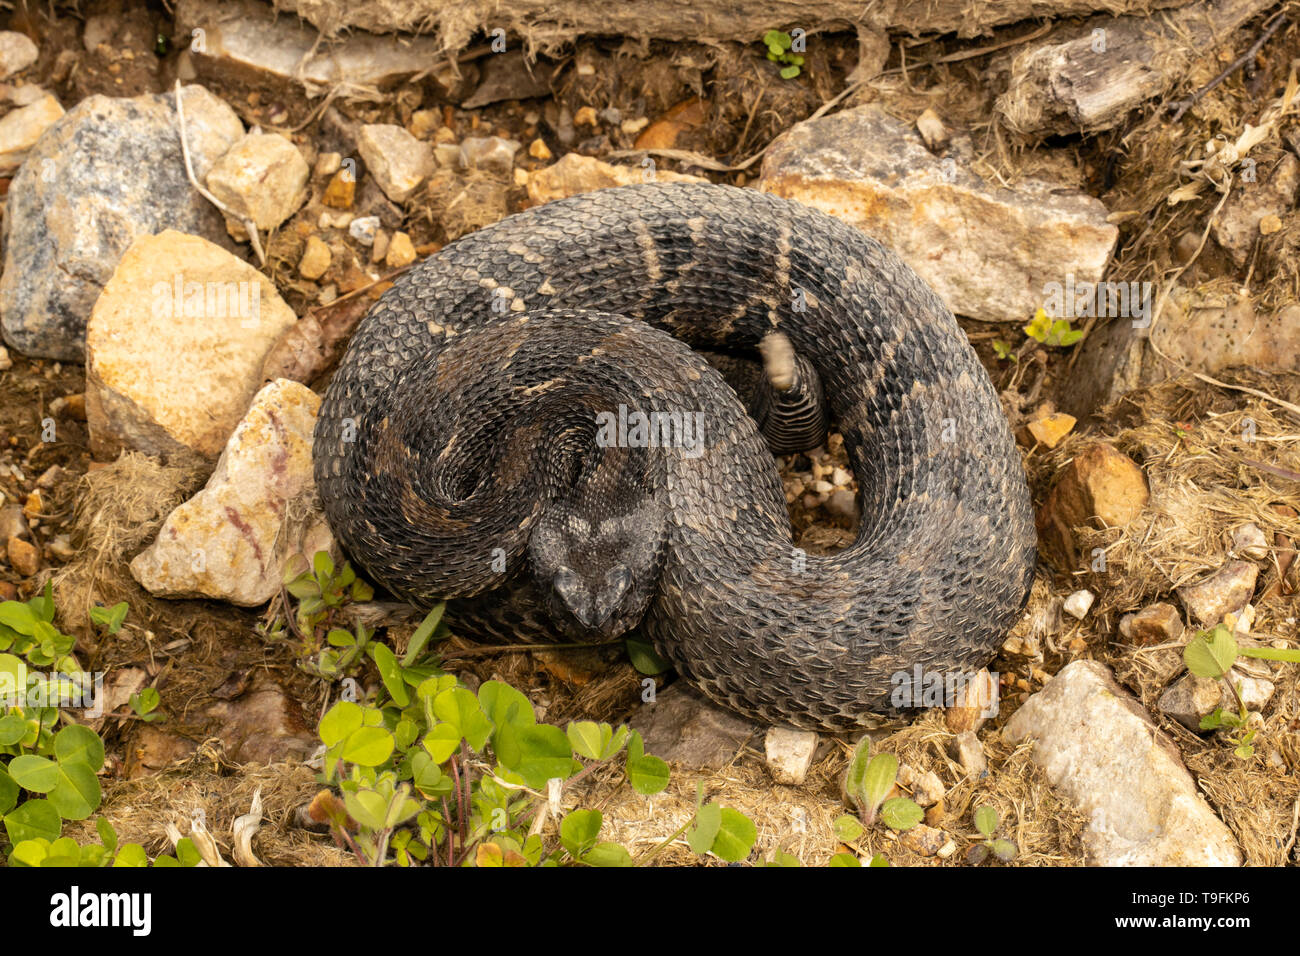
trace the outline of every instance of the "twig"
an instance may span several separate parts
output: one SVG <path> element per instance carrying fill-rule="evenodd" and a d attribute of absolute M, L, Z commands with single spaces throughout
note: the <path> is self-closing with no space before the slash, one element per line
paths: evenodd
<path fill-rule="evenodd" d="M 225 214 L 241 222 L 249 235 L 251 244 L 261 266 L 266 266 L 266 257 L 260 242 L 256 226 L 252 221 L 240 215 L 229 208 L 198 182 L 193 170 L 187 141 L 186 124 L 182 98 L 182 88 L 179 78 L 174 85 L 176 110 L 178 116 L 179 130 L 183 156 L 187 176 L 194 189 Z"/>
<path fill-rule="evenodd" d="M 1240 458 L 1242 464 L 1288 480 L 1300 482 L 1300 472 L 1296 472 L 1289 469 L 1271 465 L 1246 458 Z"/>
<path fill-rule="evenodd" d="M 517 644 L 482 646 L 460 650 L 440 651 L 442 660 L 481 656 L 494 653 L 523 652 L 538 650 L 567 650 L 587 648 L 602 648 L 620 645 L 624 642 L 620 639 L 610 641 L 591 643 Z"/>
<path fill-rule="evenodd" d="M 1288 23 L 1288 19 L 1283 12 L 1279 12 L 1266 23 L 1264 31 L 1246 52 L 1238 58 L 1216 77 L 1184 100 L 1169 104 L 1171 106 L 1177 106 L 1177 110 L 1169 121 L 1176 124 L 1191 107 L 1254 57 L 1262 47 L 1277 31 Z"/>
<path fill-rule="evenodd" d="M 916 69 L 975 58 L 1012 46 L 1038 39 L 1049 32 L 1055 24 L 1049 22 L 1030 33 L 998 43 L 983 47 L 959 51 L 914 64 L 911 69 Z M 907 71 L 902 66 L 881 71 L 878 76 Z"/>

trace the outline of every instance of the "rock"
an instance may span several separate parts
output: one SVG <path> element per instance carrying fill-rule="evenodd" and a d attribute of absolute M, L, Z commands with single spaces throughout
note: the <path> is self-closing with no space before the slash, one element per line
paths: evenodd
<path fill-rule="evenodd" d="M 279 336 L 297 321 L 265 275 L 219 247 L 198 237 L 168 230 L 156 236 L 141 236 L 126 252 L 95 306 L 87 330 L 87 415 L 92 451 L 99 457 L 114 457 L 123 447 L 165 457 L 186 446 L 210 458 L 218 455 L 260 386 L 262 361 Z M 201 389 L 202 401 L 196 401 L 196 389 Z"/>
<path fill-rule="evenodd" d="M 765 740 L 766 762 L 775 782 L 779 784 L 802 785 L 812 764 L 818 743 L 818 736 L 816 732 L 779 727 L 772 727 L 767 732 Z"/>
<path fill-rule="evenodd" d="M 579 108 L 573 115 L 572 121 L 573 125 L 578 126 L 585 125 L 593 128 L 597 126 L 597 114 L 594 107 L 588 105 Z"/>
<path fill-rule="evenodd" d="M 434 168 L 433 154 L 429 145 L 419 140 L 400 126 L 390 124 L 362 125 L 357 141 L 358 150 L 368 170 L 388 198 L 397 203 L 405 202 L 432 173 Z"/>
<path fill-rule="evenodd" d="M 1157 645 L 1177 642 L 1181 640 L 1184 629 L 1182 619 L 1177 609 L 1171 604 L 1159 602 L 1149 606 L 1134 614 L 1125 616 L 1120 623 L 1120 629 L 1123 636 L 1133 643 L 1146 646 Z"/>
<path fill-rule="evenodd" d="M 203 717 L 216 723 L 213 733 L 225 743 L 225 755 L 232 761 L 242 763 L 272 763 L 288 760 L 301 760 L 311 755 L 318 745 L 316 735 L 303 720 L 300 706 L 272 677 L 260 671 L 252 680 L 248 689 L 233 699 L 217 701 L 205 709 Z"/>
<path fill-rule="evenodd" d="M 258 230 L 270 230 L 277 227 L 297 211 L 306 199 L 306 186 L 311 170 L 295 145 L 280 134 L 250 133 L 235 142 L 206 175 L 206 185 L 216 198 L 229 207 L 239 219 L 226 222 L 231 235 L 238 239 L 248 238 L 242 220 L 251 220 Z"/>
<path fill-rule="evenodd" d="M 947 752 L 963 769 L 968 776 L 979 778 L 983 776 L 987 769 L 987 760 L 982 745 L 974 731 L 967 730 L 956 734 L 954 738 L 947 744 Z"/>
<path fill-rule="evenodd" d="M 1220 707 L 1234 714 L 1238 712 L 1237 698 L 1225 679 L 1202 678 L 1189 673 L 1179 680 L 1162 694 L 1158 703 L 1160 710 L 1194 732 L 1201 732 L 1200 720 Z M 1249 711 L 1261 711 L 1274 694 L 1275 684 L 1266 677 L 1243 674 L 1234 669 L 1230 675 L 1242 702 Z"/>
<path fill-rule="evenodd" d="M 702 182 L 707 181 L 700 177 L 638 167 L 617 166 L 575 153 L 568 153 L 552 165 L 533 172 L 529 178 L 527 188 L 530 202 L 536 205 L 588 191 L 649 181 L 674 182 Z"/>
<path fill-rule="evenodd" d="M 295 17 L 277 16 L 267 4 L 226 0 L 216 6 L 204 0 L 181 0 L 174 9 L 177 34 L 192 37 L 189 49 L 181 53 L 199 78 L 210 77 L 223 84 L 302 87 L 311 98 L 337 87 L 350 99 L 387 100 L 393 85 L 423 72 L 443 56 L 441 41 L 430 36 L 398 38 L 359 32 L 328 40 Z"/>
<path fill-rule="evenodd" d="M 460 145 L 460 165 L 467 169 L 476 169 L 503 176 L 509 174 L 513 167 L 515 155 L 522 145 L 517 141 L 496 136 L 482 138 L 478 137 L 465 138 Z"/>
<path fill-rule="evenodd" d="M 553 158 L 553 155 L 542 138 L 539 137 L 530 144 L 528 151 L 530 157 L 543 161 L 548 161 Z"/>
<path fill-rule="evenodd" d="M 0 36 L 0 80 L 4 80 L 26 69 L 35 63 L 39 55 L 39 50 L 35 43 L 25 34 L 13 31 L 1 31 Z"/>
<path fill-rule="evenodd" d="M 527 63 L 521 47 L 481 59 L 482 77 L 474 93 L 459 104 L 464 109 L 475 109 L 493 103 L 509 100 L 520 100 L 551 95 L 550 81 L 553 69 L 550 64 L 541 62 Z"/>
<path fill-rule="evenodd" d="M 986 183 L 971 171 L 975 153 L 968 135 L 954 136 L 948 157 L 941 159 L 929 153 L 918 131 L 870 104 L 799 123 L 776 140 L 765 154 L 758 188 L 818 208 L 863 230 L 896 251 L 938 294 L 953 312 L 984 321 L 1006 321 L 1008 317 L 1033 315 L 1053 286 L 1069 275 L 1077 282 L 1100 281 L 1117 239 L 1117 228 L 1106 221 L 1107 211 L 1100 201 L 1062 183 L 1028 178 L 1012 189 Z"/>
<path fill-rule="evenodd" d="M 1232 553 L 1253 560 L 1263 560 L 1267 558 L 1270 552 L 1268 543 L 1263 531 L 1255 523 L 1246 523 L 1233 529 L 1231 534 L 1232 546 Z"/>
<path fill-rule="evenodd" d="M 931 152 L 940 153 L 946 148 L 950 141 L 950 136 L 943 122 L 933 110 L 927 108 L 918 117 L 916 121 L 917 130 L 926 146 Z"/>
<path fill-rule="evenodd" d="M 328 270 L 331 260 L 331 252 L 327 244 L 316 235 L 312 235 L 308 239 L 298 267 L 299 274 L 305 278 L 312 280 L 318 279 Z"/>
<path fill-rule="evenodd" d="M 440 112 L 435 109 L 423 109 L 413 112 L 407 128 L 414 136 L 420 139 L 427 139 L 442 127 L 442 118 Z"/>
<path fill-rule="evenodd" d="M 1063 610 L 1080 621 L 1087 615 L 1095 599 L 1095 595 L 1087 589 L 1081 589 L 1073 592 L 1063 601 Z"/>
<path fill-rule="evenodd" d="M 1115 682 L 1108 668 L 1098 662 L 1082 660 L 1067 665 L 1013 715 L 1002 733 L 1011 744 L 1031 737 L 1035 742 L 1033 757 L 1057 789 L 1090 819 L 1083 840 L 1090 863 L 1104 866 L 1240 866 L 1241 854 L 1231 833 L 1204 801 L 1172 742 L 1152 723 L 1141 706 Z"/>
<path fill-rule="evenodd" d="M 385 262 L 389 269 L 397 269 L 414 262 L 416 258 L 416 252 L 413 244 L 408 234 L 399 230 L 392 236 L 386 254 Z"/>
<path fill-rule="evenodd" d="M 137 727 L 126 750 L 124 774 L 127 779 L 133 779 L 158 772 L 195 751 L 198 746 L 195 742 L 167 731 L 152 724 L 145 724 Z"/>
<path fill-rule="evenodd" d="M 1239 268 L 1245 265 L 1268 219 L 1277 220 L 1278 214 L 1290 211 L 1294 204 L 1297 188 L 1300 184 L 1300 161 L 1289 152 L 1280 151 L 1278 160 L 1272 169 L 1256 168 L 1256 181 L 1240 182 L 1212 224 L 1213 235 Z"/>
<path fill-rule="evenodd" d="M 977 731 L 988 719 L 997 716 L 999 708 L 999 679 L 986 669 L 980 669 L 971 680 L 956 683 L 953 689 L 953 696 L 945 710 L 945 724 L 950 732 L 957 734 L 967 731 Z"/>
<path fill-rule="evenodd" d="M 383 229 L 379 229 L 375 234 L 371 249 L 371 254 L 370 258 L 371 262 L 378 262 L 384 260 L 386 256 L 390 241 L 388 234 Z"/>
<path fill-rule="evenodd" d="M 7 371 L 12 368 L 13 362 L 7 349 L 2 345 L 0 345 L 0 372 Z"/>
<path fill-rule="evenodd" d="M 29 577 L 37 573 L 41 567 L 40 551 L 32 544 L 16 536 L 10 536 L 7 540 L 7 555 L 9 563 L 15 572 L 24 577 Z"/>
<path fill-rule="evenodd" d="M 1076 418 L 1066 413 L 1054 412 L 1028 422 L 1026 428 L 1033 441 L 1049 449 L 1055 448 L 1073 429 L 1077 422 Z"/>
<path fill-rule="evenodd" d="M 676 763 L 686 769 L 720 769 L 730 763 L 750 739 L 762 729 L 758 725 L 716 706 L 685 685 L 684 681 L 678 681 L 656 695 L 655 700 L 642 705 L 630 721 L 631 726 L 642 733 L 646 752 Z"/>
<path fill-rule="evenodd" d="M 1223 565 L 1209 577 L 1195 584 L 1178 587 L 1177 592 L 1190 614 L 1205 627 L 1212 627 L 1218 624 L 1225 614 L 1239 612 L 1251 601 L 1258 575 L 1258 565 L 1240 560 L 1232 560 Z"/>
<path fill-rule="evenodd" d="M 1124 318 L 1098 325 L 1079 346 L 1081 352 L 1060 393 L 1070 412 L 1083 419 L 1132 390 L 1166 381 L 1189 370 L 1214 375 L 1229 367 L 1248 366 L 1266 370 L 1300 371 L 1300 352 L 1293 345 L 1300 337 L 1300 304 L 1289 304 L 1274 312 L 1261 311 L 1245 296 L 1175 287 L 1164 303 L 1159 316 L 1152 320 L 1153 296 L 1146 318 Z"/>
<path fill-rule="evenodd" d="M 0 323 L 7 343 L 27 355 L 84 361 L 85 325 L 95 301 L 127 248 L 137 238 L 170 228 L 227 243 L 221 214 L 189 184 L 181 154 L 173 93 L 125 99 L 91 96 L 81 101 L 44 134 L 10 184 L 4 221 L 5 263 L 0 282 Z M 235 112 L 200 86 L 183 89 L 189 143 L 196 176 L 202 177 L 244 130 Z"/>
<path fill-rule="evenodd" d="M 858 515 L 856 497 L 855 493 L 841 487 L 830 494 L 825 504 L 825 509 L 828 514 L 855 520 Z"/>
<path fill-rule="evenodd" d="M 380 219 L 376 216 L 368 216 L 352 220 L 348 228 L 350 236 L 364 246 L 373 246 L 380 226 Z"/>
<path fill-rule="evenodd" d="M 293 555 L 333 549 L 333 539 L 323 518 L 316 509 L 296 514 L 297 502 L 314 500 L 311 459 L 312 430 L 321 398 L 305 386 L 279 378 L 259 391 L 246 415 L 230 437 L 206 486 L 167 517 L 154 543 L 130 562 L 131 573 L 145 589 L 160 597 L 210 597 L 243 606 L 258 606 L 279 592 L 285 563 Z"/>
<path fill-rule="evenodd" d="M 21 505 L 15 504 L 0 506 L 0 540 L 7 540 L 12 537 L 26 538 L 30 536 L 30 530 Z"/>
<path fill-rule="evenodd" d="M 919 855 L 927 857 L 935 856 L 944 846 L 947 842 L 947 835 L 940 829 L 921 823 L 899 834 L 899 843 L 906 848 Z"/>
<path fill-rule="evenodd" d="M 1149 489 L 1141 467 L 1109 444 L 1099 442 L 1086 446 L 1062 469 L 1037 516 L 1038 531 L 1046 553 L 1055 559 L 1060 567 L 1073 570 L 1077 562 L 1072 529 L 1093 525 L 1100 520 L 1101 526 L 1123 528 L 1138 517 L 1149 500 Z"/>
<path fill-rule="evenodd" d="M 912 799 L 920 806 L 924 808 L 935 806 L 941 802 L 946 794 L 946 788 L 938 776 L 933 770 L 915 775 L 910 785 L 912 792 Z"/>
<path fill-rule="evenodd" d="M 337 169 L 333 174 L 322 196 L 322 203 L 332 208 L 346 210 L 351 208 L 355 200 L 356 178 L 352 170 Z"/>
<path fill-rule="evenodd" d="M 18 168 L 44 132 L 64 115 L 64 111 L 57 98 L 46 93 L 33 103 L 11 111 L 0 120 L 0 174 L 8 175 Z"/>

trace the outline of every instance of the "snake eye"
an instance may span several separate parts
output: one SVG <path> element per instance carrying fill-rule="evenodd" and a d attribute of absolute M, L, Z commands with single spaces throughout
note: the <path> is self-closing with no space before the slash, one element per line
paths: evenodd
<path fill-rule="evenodd" d="M 601 596 L 603 602 L 612 607 L 619 603 L 631 585 L 632 577 L 630 570 L 625 565 L 618 565 L 607 573 L 605 580 L 605 589 Z"/>
<path fill-rule="evenodd" d="M 592 599 L 580 576 L 571 568 L 561 566 L 555 574 L 552 581 L 555 592 L 578 621 L 585 626 L 591 626 L 592 618 Z"/>

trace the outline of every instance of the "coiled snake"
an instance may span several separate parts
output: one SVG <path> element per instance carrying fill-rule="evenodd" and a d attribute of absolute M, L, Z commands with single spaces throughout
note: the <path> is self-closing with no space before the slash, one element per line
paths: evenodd
<path fill-rule="evenodd" d="M 396 281 L 362 322 L 324 398 L 315 432 L 314 475 L 329 523 L 345 548 L 373 578 L 416 605 L 451 598 L 450 618 L 489 630 L 610 637 L 637 627 L 679 672 L 718 703 L 764 721 L 832 731 L 859 727 L 910 689 L 921 699 L 916 677 L 965 675 L 987 664 L 1027 598 L 1035 559 L 1034 530 L 1023 467 L 992 385 L 947 307 L 894 253 L 850 226 L 810 208 L 753 190 L 711 185 L 654 183 L 586 193 L 529 210 L 452 243 Z M 775 462 L 761 431 L 719 373 L 689 347 L 752 353 L 775 330 L 817 374 L 859 484 L 860 524 L 853 545 L 828 556 L 806 555 L 795 547 Z"/>

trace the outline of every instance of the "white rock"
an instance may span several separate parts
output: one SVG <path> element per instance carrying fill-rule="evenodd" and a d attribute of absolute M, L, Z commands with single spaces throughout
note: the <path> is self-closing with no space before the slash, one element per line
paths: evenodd
<path fill-rule="evenodd" d="M 2 31 L 0 35 L 0 80 L 6 79 L 32 65 L 38 59 L 39 51 L 35 43 L 24 34 L 13 31 Z"/>
<path fill-rule="evenodd" d="M 310 555 L 333 547 L 332 537 L 322 515 L 312 506 L 315 493 L 311 460 L 312 433 L 321 398 L 305 386 L 279 378 L 259 390 L 248 412 L 230 437 L 205 488 L 170 514 L 154 543 L 131 562 L 131 574 L 152 594 L 166 597 L 203 597 L 224 600 L 243 606 L 256 606 L 268 600 L 280 590 L 285 563 L 294 554 Z"/>
<path fill-rule="evenodd" d="M 1240 866 L 1242 856 L 1231 833 L 1203 799 L 1172 742 L 1153 725 L 1140 705 L 1114 681 L 1108 668 L 1095 661 L 1077 661 L 1066 666 L 1014 714 L 1004 729 L 1004 738 L 1015 744 L 1028 737 L 1036 740 L 1032 756 L 1063 795 L 1090 818 L 1083 840 L 1090 863 L 1105 866 Z"/>
<path fill-rule="evenodd" d="M 818 208 L 860 228 L 898 253 L 934 290 L 953 312 L 986 321 L 1005 321 L 1008 316 L 1030 317 L 1047 300 L 1050 283 L 1063 284 L 1071 274 L 1075 283 L 1100 281 L 1119 233 L 1106 219 L 1108 212 L 1100 201 L 1062 183 L 1028 178 L 1010 189 L 983 180 L 972 171 L 974 150 L 969 136 L 954 136 L 947 157 L 934 157 L 915 128 L 892 117 L 877 105 L 867 105 L 799 123 L 772 144 L 765 156 L 758 188 Z"/>
<path fill-rule="evenodd" d="M 1237 699 L 1225 680 L 1216 680 L 1187 674 L 1164 692 L 1158 702 L 1160 710 L 1195 732 L 1201 732 L 1200 720 L 1220 707 L 1234 714 L 1238 712 Z M 1266 677 L 1244 674 L 1234 669 L 1230 677 L 1248 711 L 1261 711 L 1275 693 L 1275 684 Z"/>
<path fill-rule="evenodd" d="M 33 103 L 11 111 L 0 120 L 0 173 L 8 173 L 18 168 L 42 134 L 65 114 L 57 98 L 49 94 L 45 94 Z"/>
<path fill-rule="evenodd" d="M 501 137 L 467 137 L 460 145 L 460 165 L 466 168 L 475 168 L 500 174 L 508 174 L 513 167 L 514 155 L 522 147 L 519 142 Z"/>
<path fill-rule="evenodd" d="M 800 785 L 805 781 L 817 748 L 818 736 L 816 732 L 779 727 L 772 727 L 767 732 L 765 739 L 766 761 L 776 783 Z"/>
<path fill-rule="evenodd" d="M 123 447 L 165 457 L 186 446 L 212 459 L 218 455 L 261 384 L 261 365 L 269 349 L 297 318 L 262 273 L 211 242 L 168 229 L 156 236 L 140 236 L 127 250 L 96 303 L 87 327 L 87 418 L 92 450 L 100 457 L 113 457 Z"/>
<path fill-rule="evenodd" d="M 249 218 L 260 231 L 274 229 L 296 212 L 306 199 L 310 168 L 295 145 L 279 134 L 249 133 L 233 144 L 207 174 L 206 181 L 209 190 L 238 216 L 240 221 L 227 221 L 232 237 L 247 238 L 242 220 Z"/>
<path fill-rule="evenodd" d="M 1092 592 L 1086 589 L 1081 589 L 1073 592 L 1063 601 L 1063 609 L 1077 619 L 1081 620 L 1086 616 L 1094 601 L 1095 597 Z"/>
<path fill-rule="evenodd" d="M 1231 536 L 1232 540 L 1232 549 L 1234 553 L 1253 560 L 1262 560 L 1268 557 L 1269 553 L 1268 542 L 1263 531 L 1255 523 L 1246 523 L 1233 529 Z"/>
<path fill-rule="evenodd" d="M 403 127 L 391 124 L 362 125 L 357 140 L 357 148 L 368 170 L 387 197 L 398 204 L 407 200 L 434 171 L 433 151 L 430 145 L 416 138 Z"/>
<path fill-rule="evenodd" d="M 353 219 L 348 227 L 350 236 L 363 245 L 368 247 L 374 244 L 381 223 L 377 216 L 369 216 Z"/>

